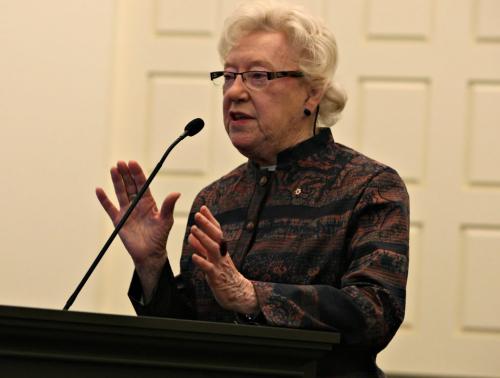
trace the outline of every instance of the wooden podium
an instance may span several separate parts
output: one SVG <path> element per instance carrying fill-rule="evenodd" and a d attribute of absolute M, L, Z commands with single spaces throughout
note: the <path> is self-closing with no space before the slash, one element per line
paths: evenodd
<path fill-rule="evenodd" d="M 0 306 L 0 377 L 7 377 L 219 377 L 245 378 L 254 377 L 316 377 L 316 361 L 330 351 L 340 338 L 336 333 L 257 326 L 147 317 L 124 316 L 4 306 Z"/>

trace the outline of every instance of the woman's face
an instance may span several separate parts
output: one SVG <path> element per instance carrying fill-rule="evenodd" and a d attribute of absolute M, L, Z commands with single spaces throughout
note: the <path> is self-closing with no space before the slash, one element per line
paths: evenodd
<path fill-rule="evenodd" d="M 263 165 L 271 165 L 276 163 L 276 156 L 279 152 L 300 142 L 312 136 L 312 117 L 304 116 L 304 108 L 314 111 L 318 103 L 317 99 L 313 96 L 305 78 L 296 78 L 288 77 L 270 80 L 265 88 L 258 90 L 248 89 L 239 74 L 233 84 L 224 90 L 223 103 L 223 111 L 225 128 L 234 146 L 244 155 Z M 296 53 L 289 45 L 284 34 L 275 32 L 255 32 L 241 38 L 237 44 L 231 49 L 225 59 L 224 70 L 233 72 L 258 71 L 298 71 L 298 57 Z"/>

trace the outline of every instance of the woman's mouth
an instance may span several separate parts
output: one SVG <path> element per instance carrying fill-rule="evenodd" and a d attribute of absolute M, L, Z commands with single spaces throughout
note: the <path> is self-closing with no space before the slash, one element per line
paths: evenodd
<path fill-rule="evenodd" d="M 246 121 L 247 120 L 253 119 L 253 117 L 246 113 L 237 111 L 230 111 L 229 114 L 230 120 L 234 122 Z"/>

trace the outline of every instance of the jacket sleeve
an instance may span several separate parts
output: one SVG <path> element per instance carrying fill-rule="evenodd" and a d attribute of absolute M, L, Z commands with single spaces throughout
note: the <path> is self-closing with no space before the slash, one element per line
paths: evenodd
<path fill-rule="evenodd" d="M 406 284 L 408 268 L 409 238 L 409 201 L 406 189 L 401 179 L 394 170 L 388 168 L 372 178 L 363 190 L 353 210 L 348 228 L 348 236 L 346 241 L 345 262 L 340 281 L 340 287 L 324 285 L 298 285 L 253 281 L 261 311 L 266 323 L 270 325 L 301 328 L 332 330 L 340 332 L 343 342 L 365 346 L 379 350 L 383 349 L 392 338 L 404 318 Z"/>
<path fill-rule="evenodd" d="M 182 281 L 179 276 L 175 277 L 168 260 L 164 267 L 157 286 L 149 303 L 144 303 L 142 286 L 139 278 L 136 272 L 134 272 L 128 293 L 129 298 L 135 310 L 138 315 L 187 319 L 194 319 L 194 314 L 189 300 L 185 295 Z"/>

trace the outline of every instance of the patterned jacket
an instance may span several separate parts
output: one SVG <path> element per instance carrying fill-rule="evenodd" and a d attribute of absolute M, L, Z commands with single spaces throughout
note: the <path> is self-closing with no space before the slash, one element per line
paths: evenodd
<path fill-rule="evenodd" d="M 354 368 L 367 373 L 353 376 L 376 376 L 375 355 L 388 344 L 403 320 L 405 305 L 405 291 L 408 267 L 409 201 L 404 183 L 394 170 L 334 141 L 329 129 L 322 129 L 316 136 L 280 153 L 275 170 L 260 169 L 252 161 L 242 165 L 202 190 L 194 201 L 187 228 L 192 225 L 194 213 L 206 204 L 221 224 L 231 257 L 242 274 L 253 282 L 261 311 L 258 322 L 274 326 L 338 331 L 342 336 L 341 348 L 319 369 L 325 374 L 349 374 Z M 221 308 L 215 300 L 202 272 L 190 261 L 193 251 L 185 239 L 181 261 L 181 275 L 174 279 L 169 265 L 165 269 L 154 298 L 147 306 L 141 306 L 137 300 L 141 296 L 140 285 L 135 276 L 129 294 L 138 314 L 230 322 L 235 321 L 235 314 Z"/>

